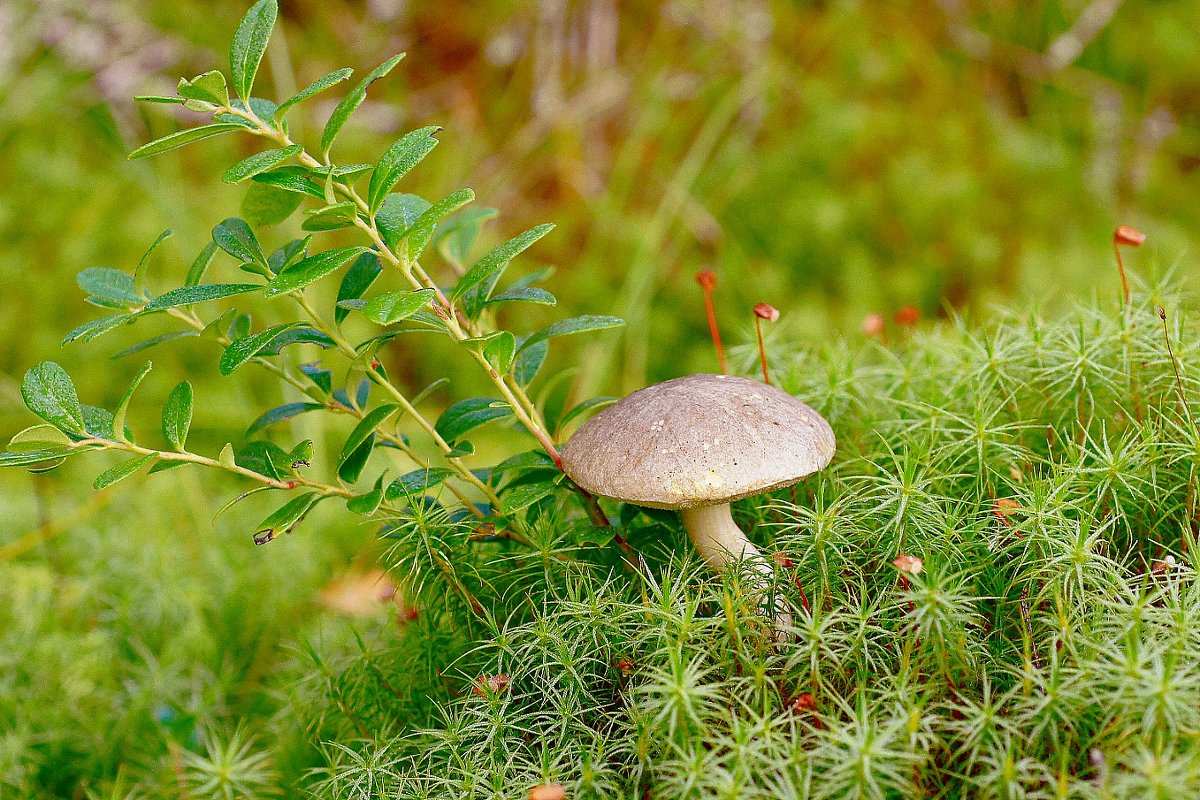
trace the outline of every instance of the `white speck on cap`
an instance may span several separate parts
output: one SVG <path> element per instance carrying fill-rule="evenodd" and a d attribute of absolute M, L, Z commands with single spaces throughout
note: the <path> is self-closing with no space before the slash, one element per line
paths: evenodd
<path fill-rule="evenodd" d="M 562 450 L 563 468 L 571 479 L 591 493 L 649 507 L 684 508 L 720 504 L 787 486 L 827 466 L 835 451 L 835 437 L 828 423 L 807 405 L 778 388 L 736 376 L 698 374 L 666 381 L 630 394 L 583 425 Z"/>

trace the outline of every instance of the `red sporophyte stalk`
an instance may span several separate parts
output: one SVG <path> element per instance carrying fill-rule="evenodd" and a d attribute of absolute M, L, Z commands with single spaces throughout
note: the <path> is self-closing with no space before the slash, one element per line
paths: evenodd
<path fill-rule="evenodd" d="M 754 307 L 755 321 L 762 368 L 765 383 L 770 385 L 767 360 L 762 333 L 762 321 L 776 322 L 780 317 L 780 312 L 770 304 L 760 303 Z"/>
<path fill-rule="evenodd" d="M 472 687 L 472 691 L 475 695 L 482 696 L 494 695 L 498 694 L 506 688 L 511 681 L 510 676 L 503 674 L 492 675 L 478 678 Z"/>
<path fill-rule="evenodd" d="M 796 714 L 806 714 L 815 711 L 817 703 L 815 698 L 810 692 L 804 692 L 795 697 L 790 704 L 790 710 Z"/>
<path fill-rule="evenodd" d="M 1145 234 L 1129 226 L 1121 225 L 1116 228 L 1113 238 L 1114 250 L 1119 270 L 1122 286 L 1124 306 L 1129 306 L 1131 297 L 1126 272 L 1124 268 L 1120 248 L 1124 246 L 1139 247 L 1147 240 Z"/>
<path fill-rule="evenodd" d="M 800 594 L 801 603 L 806 613 L 811 613 L 809 602 L 806 594 L 803 588 L 798 572 L 793 574 L 793 582 Z M 787 569 L 792 569 L 794 566 L 794 561 L 784 553 L 778 553 L 773 554 L 773 560 L 777 566 Z"/>
<path fill-rule="evenodd" d="M 923 560 L 919 557 L 901 554 L 892 563 L 898 570 L 901 574 L 900 577 L 903 588 L 907 589 L 909 584 L 907 575 L 919 575 L 923 570 Z"/>
<path fill-rule="evenodd" d="M 1172 365 L 1176 380 L 1177 392 L 1185 413 L 1194 430 L 1197 427 L 1185 394 L 1179 367 L 1173 351 L 1167 320 L 1167 314 L 1164 306 L 1157 305 L 1156 312 L 1162 322 L 1164 335 L 1164 340 Z"/>
<path fill-rule="evenodd" d="M 886 337 L 886 320 L 882 313 L 872 312 L 867 315 L 863 320 L 861 328 L 863 334 L 868 337 L 884 340 Z"/>
<path fill-rule="evenodd" d="M 563 800 L 567 797 L 566 790 L 561 784 L 553 783 L 548 783 L 531 788 L 528 796 L 529 800 Z"/>
<path fill-rule="evenodd" d="M 891 563 L 899 570 L 902 588 L 906 591 L 909 587 L 908 575 L 917 576 L 923 571 L 923 562 L 921 558 L 914 556 L 901 554 Z M 915 603 L 910 599 L 909 603 L 910 611 L 915 609 Z"/>
<path fill-rule="evenodd" d="M 903 327 L 912 327 L 916 325 L 920 318 L 920 312 L 914 305 L 905 305 L 896 311 L 894 315 L 894 321 L 899 325 Z"/>
<path fill-rule="evenodd" d="M 727 362 L 716 319 L 713 301 L 713 296 L 717 283 L 717 276 L 714 271 L 705 269 L 697 273 L 696 278 L 704 293 L 707 318 L 710 333 L 718 359 L 722 374 L 728 374 Z"/>

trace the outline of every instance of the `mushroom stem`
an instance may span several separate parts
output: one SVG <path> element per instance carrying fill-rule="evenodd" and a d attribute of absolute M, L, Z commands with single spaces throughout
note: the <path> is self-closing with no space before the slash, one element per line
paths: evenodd
<path fill-rule="evenodd" d="M 772 572 L 755 546 L 748 540 L 732 518 L 730 504 L 723 504 L 682 509 L 681 514 L 685 527 L 698 551 L 710 568 L 721 573 L 730 563 L 744 558 L 751 563 L 756 571 L 768 574 Z"/>
<path fill-rule="evenodd" d="M 721 572 L 740 559 L 761 579 L 759 590 L 767 591 L 774 577 L 774 570 L 771 564 L 749 540 L 733 520 L 729 503 L 681 509 L 682 520 L 691 540 L 708 566 L 715 571 Z M 767 614 L 773 618 L 777 641 L 785 638 L 785 630 L 792 624 L 792 618 L 783 597 L 777 597 L 773 609 L 767 609 Z"/>

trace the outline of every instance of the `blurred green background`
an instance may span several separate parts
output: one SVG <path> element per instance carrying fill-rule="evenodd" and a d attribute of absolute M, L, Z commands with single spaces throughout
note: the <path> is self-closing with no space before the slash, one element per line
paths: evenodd
<path fill-rule="evenodd" d="M 1198 234 L 1195 201 L 1200 180 L 1200 5 L 1194 2 L 872 3 L 620 3 L 608 2 L 477 3 L 329 2 L 284 2 L 282 32 L 271 44 L 267 79 L 279 96 L 340 65 L 364 71 L 395 51 L 409 52 L 403 66 L 375 88 L 339 155 L 344 163 L 371 159 L 398 133 L 429 122 L 445 126 L 442 148 L 409 179 L 408 190 L 431 196 L 465 185 L 502 212 L 493 239 L 547 219 L 560 226 L 531 256 L 561 268 L 552 288 L 571 312 L 617 313 L 631 322 L 621 351 L 591 351 L 582 380 L 588 390 L 626 390 L 685 370 L 711 367 L 694 271 L 714 267 L 723 279 L 718 311 L 731 336 L 748 329 L 752 304 L 767 300 L 784 311 L 785 326 L 804 338 L 856 333 L 865 313 L 916 305 L 927 317 L 1016 297 L 1054 301 L 1098 288 L 1112 293 L 1111 233 L 1118 221 L 1141 228 L 1168 265 L 1187 252 Z M 218 171 L 257 145 L 243 138 L 213 141 L 140 164 L 123 160 L 134 145 L 187 123 L 159 107 L 138 108 L 133 93 L 170 92 L 176 79 L 224 63 L 227 40 L 245 3 L 17 2 L 5 5 L 1 70 L 0 269 L 7 302 L 0 329 L 4 400 L 12 400 L 12 377 L 55 350 L 60 337 L 89 315 L 71 280 L 89 264 L 129 268 L 161 229 L 177 230 L 158 268 L 167 288 L 221 218 L 235 212 L 243 188 L 220 185 Z M 111 340 L 61 354 L 70 367 L 119 349 Z M 338 99 L 332 93 L 296 121 L 311 133 Z M 417 379 L 433 374 L 429 365 L 414 363 Z"/>
<path fill-rule="evenodd" d="M 1200 2 L 1061 2 L 618 2 L 611 0 L 444 2 L 285 0 L 259 91 L 281 97 L 332 69 L 350 65 L 361 75 L 395 51 L 409 56 L 370 96 L 339 144 L 341 162 L 369 161 L 404 131 L 426 124 L 443 125 L 442 145 L 406 182 L 405 190 L 436 198 L 464 185 L 502 213 L 486 235 L 494 242 L 544 220 L 560 226 L 523 261 L 557 265 L 555 314 L 614 313 L 630 321 L 624 337 L 558 348 L 554 365 L 574 369 L 578 393 L 622 393 L 654 380 L 715 367 L 694 274 L 703 267 L 719 272 L 718 316 L 732 344 L 749 340 L 754 303 L 767 300 L 784 313 L 773 340 L 860 338 L 863 317 L 914 305 L 927 320 L 954 312 L 983 316 L 995 302 L 1034 302 L 1047 309 L 1092 292 L 1118 297 L 1110 238 L 1118 222 L 1146 231 L 1150 245 L 1126 260 L 1136 270 L 1173 268 L 1189 276 L 1200 228 Z M 24 370 L 46 357 L 64 363 L 91 404 L 113 406 L 140 361 L 109 361 L 110 354 L 150 334 L 145 326 L 60 350 L 63 333 L 95 315 L 74 286 L 74 273 L 94 264 L 130 270 L 158 232 L 177 231 L 155 258 L 152 276 L 159 291 L 176 286 L 215 223 L 236 213 L 243 188 L 220 184 L 220 171 L 257 145 L 235 137 L 213 140 L 140 163 L 124 159 L 135 145 L 195 122 L 184 112 L 132 103 L 131 95 L 171 93 L 177 80 L 225 63 L 225 48 L 246 2 L 9 1 L 0 5 L 0 427 L 5 437 L 30 423 L 17 389 Z M 233 486 L 182 472 L 124 483 L 95 500 L 85 487 L 102 465 L 72 465 L 61 475 L 0 474 L 0 561 L 7 604 L 44 632 L 9 629 L 10 643 L 53 637 L 65 658 L 90 654 L 80 698 L 139 687 L 154 701 L 220 676 L 234 694 L 254 697 L 264 666 L 256 657 L 321 615 L 310 603 L 320 586 L 370 539 L 370 531 L 339 529 L 255 551 L 235 515 L 214 531 L 208 517 Z M 234 440 L 281 392 L 249 371 L 221 379 L 212 349 L 190 342 L 153 351 L 155 371 L 137 400 L 152 423 L 167 389 L 186 376 L 198 386 L 197 442 Z M 470 369 L 410 342 L 396 343 L 388 369 L 414 388 L 446 373 L 453 382 L 439 400 L 462 399 L 478 386 Z M 13 673 L 6 687 L 36 707 L 62 695 L 62 676 Z M 331 92 L 291 118 L 298 140 L 317 131 L 338 97 Z M 21 740 L 0 740 L 0 778 L 22 761 Z M 143 583 L 152 574 L 153 596 L 132 601 L 120 588 Z M 62 725 L 101 713 L 68 703 Z M 47 733 L 30 731 L 28 748 L 47 750 Z M 295 232 L 287 225 L 263 237 L 274 245 Z M 199 694 L 192 705 L 226 708 Z M 10 650 L 0 669 L 25 657 Z"/>

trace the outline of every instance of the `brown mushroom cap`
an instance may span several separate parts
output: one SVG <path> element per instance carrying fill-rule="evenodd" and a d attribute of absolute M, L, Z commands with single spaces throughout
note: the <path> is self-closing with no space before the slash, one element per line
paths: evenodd
<path fill-rule="evenodd" d="M 721 504 L 787 486 L 828 465 L 835 451 L 835 437 L 827 421 L 807 405 L 778 388 L 736 376 L 699 374 L 669 380 L 634 392 L 591 419 L 576 432 L 562 449 L 563 468 L 571 479 L 591 493 L 649 507 L 678 509 Z"/>

